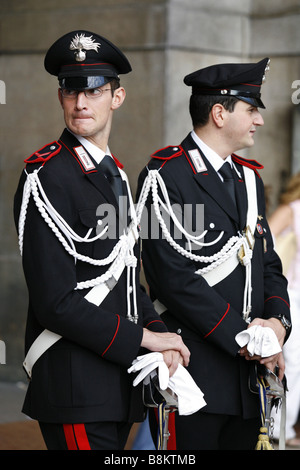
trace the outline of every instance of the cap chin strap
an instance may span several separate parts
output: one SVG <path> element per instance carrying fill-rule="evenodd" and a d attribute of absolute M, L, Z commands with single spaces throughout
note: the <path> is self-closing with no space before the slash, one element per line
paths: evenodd
<path fill-rule="evenodd" d="M 192 94 L 208 95 L 239 96 L 258 99 L 261 97 L 261 93 L 255 93 L 239 90 L 231 89 L 223 88 L 225 89 L 220 88 L 220 89 L 201 88 L 193 87 Z"/>
<path fill-rule="evenodd" d="M 228 96 L 232 96 L 245 101 L 256 107 L 266 108 L 265 107 L 261 100 L 261 93 L 254 93 L 240 90 L 228 89 L 205 89 L 201 88 L 193 87 L 192 92 L 193 95 L 210 95 L 227 97 Z"/>

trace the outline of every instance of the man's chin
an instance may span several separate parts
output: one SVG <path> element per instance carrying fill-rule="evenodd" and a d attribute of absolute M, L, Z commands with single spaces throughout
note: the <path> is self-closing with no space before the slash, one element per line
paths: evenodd
<path fill-rule="evenodd" d="M 79 122 L 71 126 L 69 126 L 69 129 L 75 134 L 83 137 L 87 137 L 91 135 L 92 133 L 92 132 L 89 126 L 88 127 L 86 122 L 83 123 Z"/>

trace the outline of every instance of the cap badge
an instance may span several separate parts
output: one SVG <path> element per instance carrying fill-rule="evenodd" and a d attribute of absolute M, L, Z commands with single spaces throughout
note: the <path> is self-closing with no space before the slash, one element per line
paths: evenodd
<path fill-rule="evenodd" d="M 266 80 L 266 75 L 267 73 L 270 69 L 270 59 L 269 59 L 266 65 L 264 73 L 262 80 L 263 84 Z"/>
<path fill-rule="evenodd" d="M 92 38 L 92 36 L 88 37 L 87 37 L 83 34 L 76 34 L 76 35 L 72 40 L 70 44 L 70 50 L 75 50 L 75 55 L 76 61 L 81 62 L 85 60 L 86 58 L 86 51 L 89 50 L 94 50 L 98 53 L 98 49 L 101 45 L 100 43 L 96 43 Z"/>

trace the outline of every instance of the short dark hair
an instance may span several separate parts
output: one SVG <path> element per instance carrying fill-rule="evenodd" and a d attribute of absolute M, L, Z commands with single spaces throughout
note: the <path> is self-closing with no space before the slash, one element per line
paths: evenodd
<path fill-rule="evenodd" d="M 194 128 L 197 127 L 201 127 L 207 124 L 212 107 L 216 104 L 222 104 L 227 111 L 232 112 L 234 111 L 235 104 L 239 101 L 238 98 L 232 97 L 226 97 L 211 95 L 207 95 L 191 94 L 189 108 Z"/>
<path fill-rule="evenodd" d="M 111 83 L 112 97 L 114 94 L 114 90 L 115 90 L 120 87 L 120 80 L 115 78 L 109 83 Z"/>

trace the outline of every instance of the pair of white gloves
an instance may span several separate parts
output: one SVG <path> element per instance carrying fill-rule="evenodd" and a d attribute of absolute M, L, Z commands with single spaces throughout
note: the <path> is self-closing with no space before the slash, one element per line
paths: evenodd
<path fill-rule="evenodd" d="M 169 371 L 167 366 L 163 359 L 162 353 L 156 352 L 152 352 L 138 357 L 133 361 L 132 366 L 128 369 L 128 373 L 139 372 L 133 383 L 134 387 L 144 380 L 147 381 L 147 377 L 157 369 L 159 385 L 161 390 L 171 389 L 177 396 L 178 402 L 178 411 L 180 415 L 189 415 L 194 413 L 206 405 L 203 394 L 192 378 L 188 371 L 180 364 L 171 378 L 169 375 Z M 251 356 L 258 355 L 262 357 L 267 357 L 282 351 L 275 333 L 271 328 L 255 325 L 237 334 L 235 338 L 240 347 L 246 346 Z"/>
<path fill-rule="evenodd" d="M 177 395 L 178 403 L 178 411 L 180 415 L 189 415 L 194 413 L 204 406 L 206 405 L 203 394 L 188 372 L 180 363 L 171 378 L 169 375 L 169 370 L 165 362 L 164 362 L 162 353 L 156 352 L 152 352 L 138 357 L 133 361 L 132 365 L 128 370 L 129 373 L 136 372 L 140 372 L 134 380 L 133 385 L 136 386 L 143 380 L 147 381 L 147 377 L 157 368 L 157 372 L 160 390 L 170 389 Z"/>
<path fill-rule="evenodd" d="M 278 353 L 282 350 L 280 346 L 275 333 L 271 328 L 267 327 L 263 327 L 260 325 L 253 325 L 247 329 L 237 334 L 235 339 L 241 348 L 247 345 L 247 350 L 251 356 L 257 355 L 263 357 L 268 357 Z"/>

